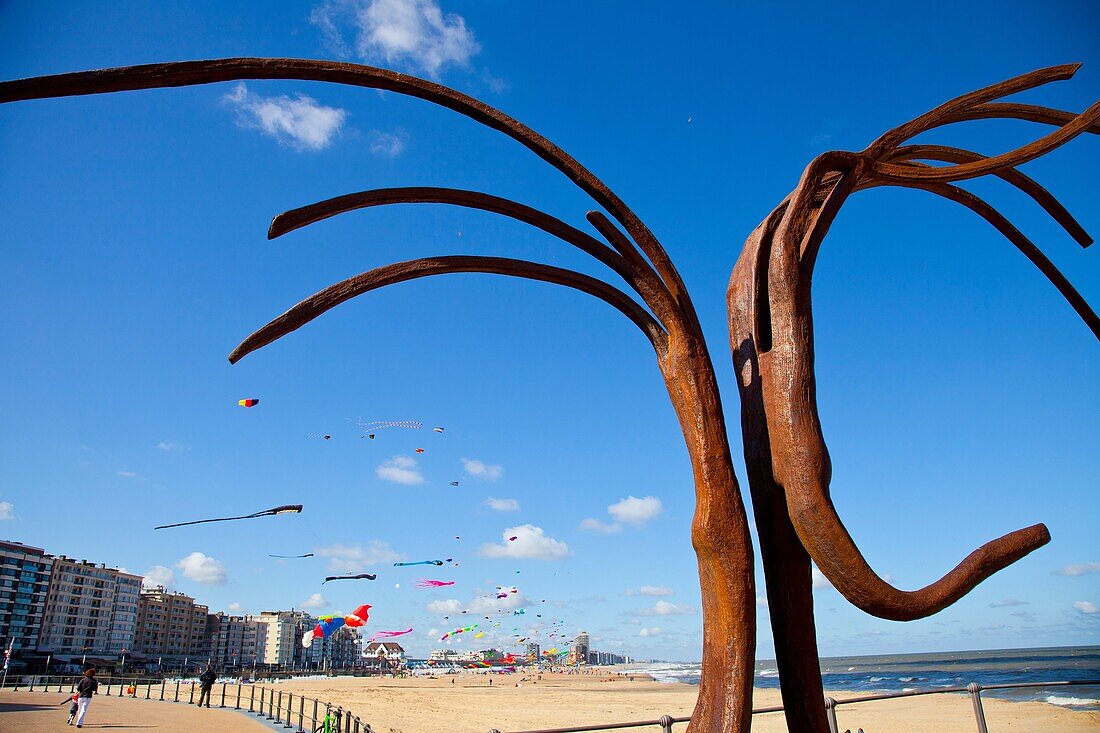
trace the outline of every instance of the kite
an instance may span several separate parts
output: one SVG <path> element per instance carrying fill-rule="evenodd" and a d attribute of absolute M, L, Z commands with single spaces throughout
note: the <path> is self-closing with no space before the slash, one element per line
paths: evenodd
<path fill-rule="evenodd" d="M 409 629 L 397 631 L 376 631 L 368 638 L 368 643 L 372 642 L 378 639 L 391 638 L 411 633 L 414 629 L 410 628 Z"/>
<path fill-rule="evenodd" d="M 513 611 L 513 615 L 524 615 L 525 613 L 525 609 L 521 608 L 520 608 Z"/>
<path fill-rule="evenodd" d="M 425 451 L 425 449 L 421 448 L 416 448 L 415 451 L 418 454 L 423 454 Z"/>
<path fill-rule="evenodd" d="M 395 562 L 393 567 L 402 567 L 422 565 L 429 565 L 442 566 L 445 562 L 441 560 L 425 560 L 427 561 L 404 562 Z"/>
<path fill-rule="evenodd" d="M 335 580 L 358 580 L 365 579 L 373 581 L 377 576 L 373 574 L 363 573 L 362 574 L 350 575 L 329 576 L 325 578 L 322 584 Z"/>
<path fill-rule="evenodd" d="M 496 595 L 496 599 L 502 599 L 507 598 L 508 594 L 509 593 L 499 593 L 497 594 Z"/>
<path fill-rule="evenodd" d="M 291 556 L 271 554 L 267 555 L 272 558 L 289 559 L 294 559 L 314 557 L 314 553 L 307 553 L 301 555 Z"/>
<path fill-rule="evenodd" d="M 253 407 L 258 404 L 260 400 L 257 398 L 246 398 L 238 401 L 238 405 L 244 407 L 249 408 Z"/>
<path fill-rule="evenodd" d="M 518 536 L 512 536 L 508 538 L 508 541 L 516 541 L 518 538 Z"/>
<path fill-rule="evenodd" d="M 274 508 L 246 515 L 230 517 L 198 520 L 158 526 L 153 528 L 156 530 L 167 528 L 214 522 L 229 521 L 245 519 L 249 519 L 288 513 L 302 513 L 303 505 L 283 505 Z"/>
<path fill-rule="evenodd" d="M 477 661 L 465 665 L 465 669 L 489 668 L 493 665 L 486 661 Z M 477 638 L 477 635 L 474 636 Z"/>
<path fill-rule="evenodd" d="M 469 626 L 457 628 L 449 632 L 444 633 L 439 640 L 443 641 L 454 635 L 465 633 L 477 628 L 478 624 L 474 624 Z"/>
<path fill-rule="evenodd" d="M 440 434 L 444 433 L 444 428 L 439 426 L 435 426 L 437 427 L 433 427 L 433 431 Z"/>
<path fill-rule="evenodd" d="M 453 581 L 446 581 L 422 579 L 415 584 L 420 588 L 436 588 L 440 587 L 451 586 L 456 583 Z"/>
<path fill-rule="evenodd" d="M 485 633 L 486 632 L 480 631 L 474 635 L 475 640 L 484 637 Z"/>
<path fill-rule="evenodd" d="M 302 647 L 309 647 L 314 639 L 318 637 L 325 639 L 342 626 L 359 627 L 364 625 L 368 619 L 368 612 L 371 607 L 368 603 L 357 608 L 351 613 L 343 617 L 333 616 L 323 616 L 318 618 L 319 622 L 314 629 L 305 633 L 302 639 Z"/>
<path fill-rule="evenodd" d="M 451 487 L 452 486 L 458 487 L 459 486 L 459 482 L 457 481 L 454 481 L 450 482 Z"/>
<path fill-rule="evenodd" d="M 364 421 L 360 418 L 345 418 L 354 424 L 371 439 L 375 439 L 375 434 L 380 430 L 387 428 L 396 428 L 419 429 L 422 427 L 422 423 L 415 421 Z"/>

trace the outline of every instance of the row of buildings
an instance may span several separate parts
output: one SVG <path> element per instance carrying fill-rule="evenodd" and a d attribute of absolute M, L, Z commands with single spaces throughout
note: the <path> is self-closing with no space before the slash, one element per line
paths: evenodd
<path fill-rule="evenodd" d="M 605 666 L 632 663 L 632 659 L 627 656 L 593 650 L 589 649 L 589 635 L 582 631 L 575 638 L 564 660 L 565 663 L 574 666 L 580 665 Z M 464 651 L 449 649 L 436 650 L 430 653 L 428 662 L 438 664 L 451 664 L 456 665 L 473 662 L 500 660 L 506 656 L 504 652 L 493 648 L 488 649 Z M 525 647 L 523 657 L 518 661 L 524 661 L 529 663 L 542 661 L 542 650 L 538 642 L 528 642 Z"/>
<path fill-rule="evenodd" d="M 252 667 L 327 669 L 362 665 L 364 651 L 393 665 L 399 655 L 391 648 L 361 647 L 362 640 L 356 629 L 344 627 L 325 640 L 315 639 L 309 647 L 302 647 L 303 634 L 317 625 L 317 619 L 305 611 L 268 611 L 246 617 L 215 613 L 185 594 L 158 588 L 142 588 L 143 577 L 101 564 L 47 554 L 42 548 L 0 540 L 0 646 L 13 649 L 13 664 L 30 666 L 96 663 L 102 665 L 125 664 L 170 670 L 210 663 L 224 669 Z"/>

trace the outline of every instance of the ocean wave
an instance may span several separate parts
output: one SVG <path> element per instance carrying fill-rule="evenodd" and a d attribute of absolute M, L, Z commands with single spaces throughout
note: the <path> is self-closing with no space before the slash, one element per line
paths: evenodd
<path fill-rule="evenodd" d="M 1053 695 L 1045 697 L 1045 701 L 1050 704 L 1069 707 L 1094 706 L 1100 706 L 1100 699 L 1094 699 Z"/>

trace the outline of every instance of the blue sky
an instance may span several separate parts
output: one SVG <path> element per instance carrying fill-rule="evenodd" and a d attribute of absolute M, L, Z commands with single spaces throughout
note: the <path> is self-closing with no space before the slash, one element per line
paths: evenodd
<path fill-rule="evenodd" d="M 444 110 L 394 95 L 298 82 L 254 82 L 5 105 L 0 110 L 0 255 L 6 277 L 0 300 L 0 536 L 142 572 L 171 570 L 173 585 L 215 608 L 251 612 L 314 603 L 333 613 L 372 603 L 372 629 L 416 628 L 405 647 L 426 653 L 446 607 L 476 609 L 484 594 L 515 583 L 529 602 L 520 630 L 557 620 L 568 634 L 587 629 L 596 648 L 685 661 L 700 657 L 699 587 L 688 532 L 694 504 L 688 458 L 649 346 L 620 315 L 593 299 L 546 285 L 471 275 L 423 280 L 359 298 L 232 367 L 225 355 L 255 328 L 321 287 L 388 262 L 454 252 L 520 257 L 604 275 L 580 254 L 515 222 L 443 206 L 404 206 L 348 214 L 268 243 L 266 227 L 276 213 L 341 193 L 386 186 L 439 185 L 487 191 L 538 207 L 583 228 L 588 199 L 516 143 Z M 880 133 L 956 95 L 1044 65 L 1084 61 L 1077 78 L 1025 95 L 1028 101 L 1079 111 L 1100 97 L 1100 9 L 1091 2 L 784 5 L 460 2 L 351 0 L 326 4 L 5 3 L 0 8 L 0 76 L 5 79 L 127 64 L 241 55 L 349 58 L 427 76 L 486 100 L 541 132 L 600 175 L 652 227 L 681 271 L 702 317 L 722 385 L 739 478 L 743 482 L 737 399 L 726 334 L 724 287 L 745 236 L 795 184 L 805 164 L 824 149 L 859 150 Z M 814 592 L 824 655 L 1100 643 L 1100 452 L 1095 450 L 1100 388 L 1097 342 L 1040 274 L 992 229 L 961 208 L 916 192 L 881 188 L 850 199 L 823 248 L 815 278 L 819 400 L 834 466 L 833 501 L 873 566 L 907 589 L 932 581 L 989 538 L 1042 520 L 1054 539 L 935 618 L 903 625 L 864 616 L 826 585 Z M 1100 302 L 1099 253 L 1081 250 L 1027 198 L 993 181 L 970 185 L 1009 214 L 1094 305 Z M 1083 138 L 1025 167 L 1096 235 L 1100 140 Z M 992 122 L 941 130 L 933 139 L 990 153 L 1011 149 L 1048 131 L 1025 123 Z M 306 504 L 303 515 L 153 533 L 154 524 L 253 511 L 290 501 Z M 387 430 L 368 442 L 347 419 L 423 421 L 424 430 Z M 318 585 L 330 569 L 379 572 L 376 583 Z M 432 572 L 390 564 L 439 556 L 459 562 Z M 414 589 L 418 578 L 456 580 L 449 592 Z M 772 655 L 766 609 L 761 607 L 759 657 Z M 325 557 L 289 562 L 265 556 L 313 551 Z M 477 644 L 511 632 L 512 616 Z M 235 405 L 243 396 L 262 400 L 250 411 Z M 397 22 L 407 7 L 420 24 Z"/>

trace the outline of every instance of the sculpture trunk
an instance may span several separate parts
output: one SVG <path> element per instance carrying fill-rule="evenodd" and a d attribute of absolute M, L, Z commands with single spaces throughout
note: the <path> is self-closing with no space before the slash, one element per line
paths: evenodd
<path fill-rule="evenodd" d="M 661 368 L 688 447 L 696 489 L 696 507 L 692 527 L 692 538 L 698 561 L 700 579 L 704 636 L 700 690 L 688 733 L 747 733 L 751 725 L 752 681 L 755 659 L 755 596 L 752 549 L 745 510 L 733 469 L 720 398 L 709 354 L 701 340 L 672 333 L 666 356 L 660 359 Z"/>
<path fill-rule="evenodd" d="M 782 207 L 749 237 L 733 272 L 727 294 L 731 347 L 741 400 L 742 434 L 748 481 L 759 539 L 780 684 L 788 730 L 800 733 L 828 733 L 813 611 L 812 580 L 810 559 L 791 523 L 783 489 L 774 479 L 759 360 L 760 342 L 769 343 L 766 273 L 757 269 L 760 263 L 767 261 L 772 232 Z"/>

